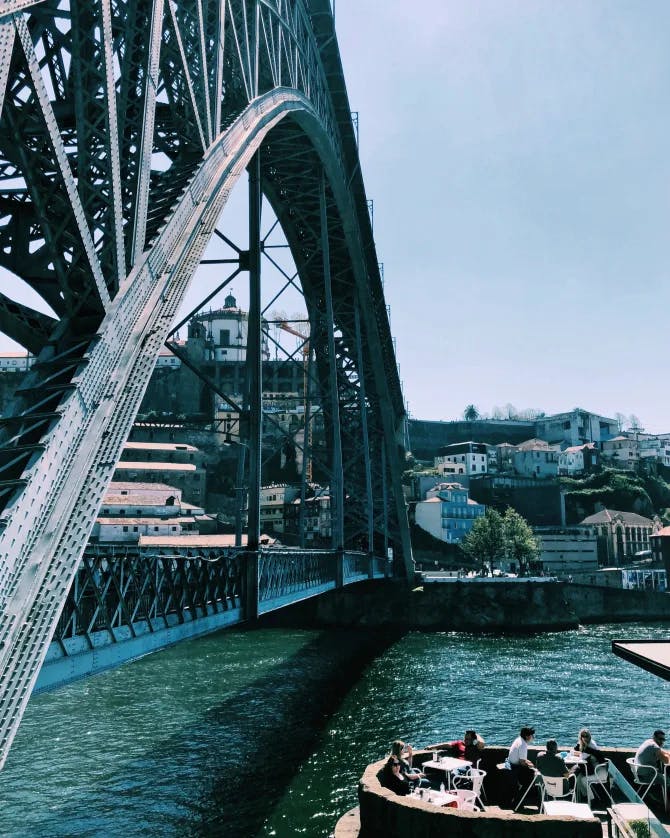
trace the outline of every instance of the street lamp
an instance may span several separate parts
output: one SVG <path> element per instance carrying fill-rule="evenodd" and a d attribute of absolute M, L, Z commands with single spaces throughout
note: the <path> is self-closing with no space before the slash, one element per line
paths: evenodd
<path fill-rule="evenodd" d="M 237 504 L 235 520 L 235 547 L 242 547 L 242 523 L 245 506 L 245 500 L 246 488 L 244 484 L 246 450 L 250 447 L 246 443 L 232 437 L 228 432 L 224 437 L 223 446 L 230 446 L 234 445 L 238 447 L 237 465 L 235 489 L 237 500 Z"/>

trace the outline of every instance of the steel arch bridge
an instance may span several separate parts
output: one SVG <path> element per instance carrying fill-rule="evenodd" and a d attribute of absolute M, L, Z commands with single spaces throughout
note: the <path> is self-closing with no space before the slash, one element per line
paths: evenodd
<path fill-rule="evenodd" d="M 329 0 L 10 0 L 0 3 L 0 266 L 25 282 L 44 304 L 38 309 L 15 299 L 11 280 L 0 292 L 0 329 L 36 356 L 36 362 L 0 424 L 0 765 L 4 762 L 81 558 L 95 517 L 161 348 L 231 189 L 245 169 L 250 172 L 249 325 L 249 553 L 257 552 L 261 421 L 260 309 L 260 204 L 265 195 L 281 224 L 297 267 L 311 325 L 330 458 L 334 549 L 346 550 L 357 533 L 367 533 L 370 551 L 380 530 L 390 531 L 398 568 L 409 574 L 412 560 L 401 483 L 404 406 Z"/>

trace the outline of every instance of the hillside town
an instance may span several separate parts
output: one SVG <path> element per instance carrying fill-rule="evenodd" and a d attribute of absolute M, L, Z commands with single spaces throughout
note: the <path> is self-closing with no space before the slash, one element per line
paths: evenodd
<path fill-rule="evenodd" d="M 512 557 L 502 555 L 495 568 L 470 563 L 463 547 L 476 522 L 492 510 L 514 509 L 529 525 L 538 548 L 525 571 L 612 586 L 665 590 L 670 556 L 670 433 L 650 434 L 637 427 L 622 428 L 621 416 L 613 419 L 579 408 L 563 413 L 520 419 L 472 418 L 444 423 L 410 419 L 407 424 L 408 467 L 404 480 L 417 566 L 425 571 L 519 573 L 522 569 Z M 125 445 L 90 539 L 91 551 L 119 550 L 148 551 L 161 547 L 231 551 L 245 544 L 246 493 L 240 479 L 246 454 L 243 421 L 230 403 L 241 402 L 245 384 L 246 316 L 231 293 L 222 308 L 193 317 L 185 340 L 162 350 L 130 439 Z M 331 538 L 329 488 L 318 465 L 324 430 L 317 399 L 308 395 L 303 353 L 294 364 L 272 359 L 266 341 L 263 363 L 265 385 L 263 439 L 268 452 L 260 503 L 262 543 L 327 547 Z M 0 400 L 8 398 L 33 361 L 25 352 L 0 354 Z M 229 393 L 229 402 L 217 397 L 193 368 L 198 367 L 217 383 L 217 391 Z M 300 338 L 300 332 L 285 322 L 278 327 Z M 310 429 L 309 446 L 304 446 L 306 424 Z"/>
<path fill-rule="evenodd" d="M 453 441 L 435 448 L 432 456 L 415 461 L 406 474 L 406 495 L 416 528 L 433 538 L 433 548 L 425 553 L 440 566 L 451 566 L 460 558 L 453 548 L 461 545 L 488 508 L 517 510 L 531 526 L 539 548 L 531 569 L 536 572 L 561 576 L 590 583 L 665 590 L 670 541 L 668 518 L 670 463 L 670 434 L 648 434 L 638 428 L 623 430 L 619 421 L 577 408 L 571 411 L 522 422 L 497 420 L 420 423 L 421 444 L 425 446 L 431 424 L 435 425 L 435 437 L 458 440 L 470 434 L 468 441 Z M 518 569 L 513 561 L 501 561 L 499 571 L 514 574 Z M 418 548 L 414 556 L 419 562 L 424 551 Z M 529 437 L 521 441 L 510 441 L 524 433 Z M 434 546 L 445 545 L 442 557 Z"/>

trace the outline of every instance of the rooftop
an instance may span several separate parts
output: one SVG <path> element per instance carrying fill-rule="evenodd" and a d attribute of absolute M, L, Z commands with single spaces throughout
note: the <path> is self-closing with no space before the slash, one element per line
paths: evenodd
<path fill-rule="evenodd" d="M 618 519 L 625 524 L 639 526 L 651 526 L 654 522 L 650 519 L 635 513 L 605 509 L 583 519 L 580 523 L 583 525 L 593 524 L 612 523 Z"/>
<path fill-rule="evenodd" d="M 171 518 L 162 518 L 154 516 L 138 517 L 117 516 L 115 517 L 97 517 L 96 522 L 104 526 L 133 524 L 134 525 L 172 525 L 190 523 L 196 523 L 197 519 L 193 516 L 183 516 Z"/>
<path fill-rule="evenodd" d="M 174 451 L 181 450 L 183 451 L 194 452 L 200 451 L 198 448 L 189 444 L 175 443 L 132 442 L 126 442 L 123 449 L 132 450 Z"/>
<path fill-rule="evenodd" d="M 231 548 L 235 546 L 235 534 L 214 534 L 210 535 L 190 534 L 188 535 L 162 536 L 150 536 L 140 535 L 139 546 L 182 548 L 208 548 L 212 547 L 225 548 Z M 267 535 L 261 535 L 260 543 L 264 545 L 275 545 L 276 540 Z M 247 545 L 247 534 L 242 534 L 242 547 Z"/>
<path fill-rule="evenodd" d="M 155 482 L 111 481 L 108 487 L 108 492 L 119 494 L 125 491 L 135 493 L 139 491 L 144 491 L 161 492 L 165 491 L 173 494 L 178 491 L 172 485 Z"/>
<path fill-rule="evenodd" d="M 116 466 L 116 470 L 125 471 L 135 470 L 154 471 L 183 471 L 194 472 L 198 469 L 194 463 L 180 463 L 147 461 L 119 461 Z"/>

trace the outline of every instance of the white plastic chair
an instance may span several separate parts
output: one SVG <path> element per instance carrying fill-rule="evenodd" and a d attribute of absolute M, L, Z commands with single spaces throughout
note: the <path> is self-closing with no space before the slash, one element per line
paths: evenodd
<path fill-rule="evenodd" d="M 476 802 L 477 796 L 474 791 L 466 789 L 457 789 L 452 792 L 458 797 L 457 808 L 464 811 L 476 811 Z"/>
<path fill-rule="evenodd" d="M 465 780 L 470 785 L 472 790 L 475 794 L 476 799 L 482 809 L 485 809 L 482 799 L 482 790 L 483 782 L 487 772 L 478 768 L 468 767 L 467 771 L 452 774 L 452 784 L 456 790 Z"/>
<path fill-rule="evenodd" d="M 552 777 L 541 775 L 542 781 L 542 791 L 540 809 L 544 808 L 545 798 L 560 799 L 568 799 L 572 802 L 575 802 L 576 788 L 576 779 L 574 774 L 566 778 L 562 777 Z M 567 783 L 567 791 L 564 790 L 566 781 Z"/>
<path fill-rule="evenodd" d="M 634 757 L 626 758 L 626 762 L 629 766 L 633 777 L 634 784 L 639 786 L 640 797 L 643 801 L 646 795 L 657 780 L 659 773 L 653 766 L 642 765 L 636 762 Z"/>
<path fill-rule="evenodd" d="M 609 759 L 604 762 L 597 764 L 594 769 L 594 773 L 590 775 L 586 774 L 586 783 L 588 804 L 591 805 L 593 796 L 592 786 L 596 785 L 600 786 L 610 800 L 610 804 L 613 804 L 613 799 L 608 789 L 609 771 Z"/>

